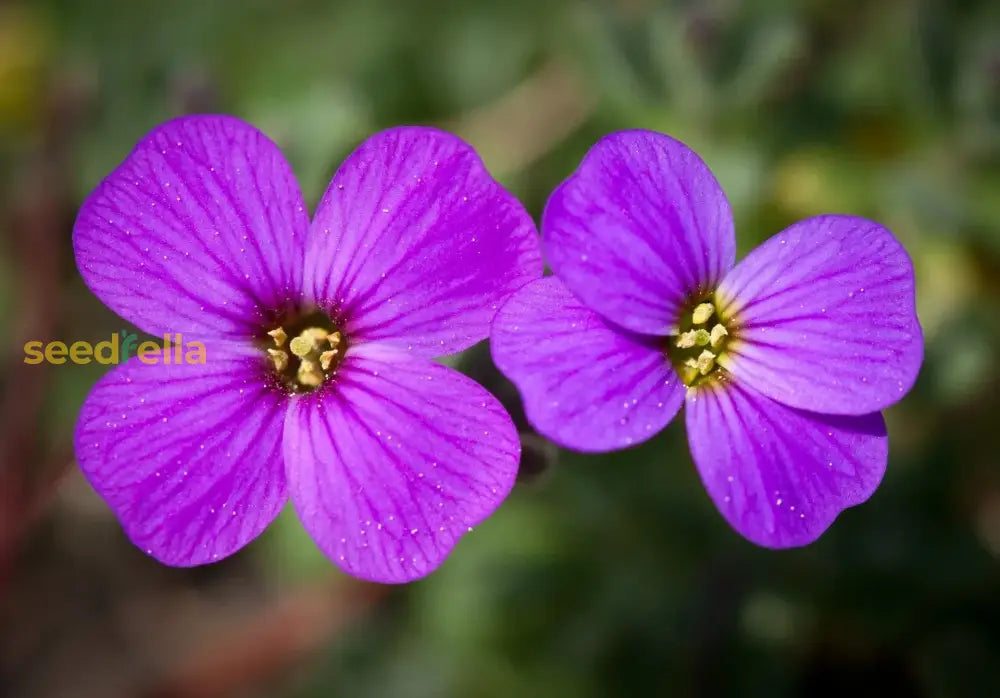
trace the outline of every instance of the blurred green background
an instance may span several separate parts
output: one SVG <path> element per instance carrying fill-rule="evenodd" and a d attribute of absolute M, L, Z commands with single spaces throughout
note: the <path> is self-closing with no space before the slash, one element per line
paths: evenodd
<path fill-rule="evenodd" d="M 1000 374 L 1000 4 L 982 1 L 696 2 L 398 1 L 41 1 L 0 4 L 0 459 L 0 697 L 31 698 L 258 696 L 274 697 L 711 696 L 1000 696 Z M 178 113 L 230 112 L 262 128 L 285 151 L 313 207 L 339 162 L 370 132 L 399 123 L 432 123 L 462 134 L 537 218 L 549 193 L 598 137 L 611 130 L 642 127 L 670 133 L 700 152 L 732 201 L 742 253 L 800 217 L 829 212 L 869 216 L 889 225 L 914 257 L 927 358 L 915 390 L 887 413 L 892 448 L 886 480 L 868 504 L 846 512 L 816 545 L 784 553 L 757 549 L 728 529 L 699 484 L 679 423 L 642 447 L 601 457 L 558 452 L 529 432 L 513 389 L 495 372 L 482 346 L 461 357 L 462 367 L 503 399 L 526 433 L 521 483 L 500 512 L 465 539 L 438 573 L 403 588 L 354 583 L 326 562 L 287 512 L 262 538 L 223 563 L 187 571 L 162 567 L 130 545 L 72 463 L 71 436 L 76 412 L 103 366 L 24 366 L 21 346 L 30 339 L 102 340 L 125 325 L 86 290 L 75 270 L 69 237 L 80 201 L 150 128 Z"/>

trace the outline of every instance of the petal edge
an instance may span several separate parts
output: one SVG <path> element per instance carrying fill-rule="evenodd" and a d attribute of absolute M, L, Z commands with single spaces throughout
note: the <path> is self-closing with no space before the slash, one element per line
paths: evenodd
<path fill-rule="evenodd" d="M 80 209 L 73 230 L 73 244 L 78 268 L 88 286 L 108 307 L 143 330 L 156 336 L 179 331 L 206 336 L 247 334 L 262 312 L 298 298 L 301 288 L 301 267 L 309 221 L 297 182 L 278 147 L 255 127 L 230 116 L 189 116 L 162 123 L 145 136 L 123 162 L 96 187 Z"/>
<path fill-rule="evenodd" d="M 639 337 L 615 327 L 580 302 L 556 277 L 547 277 L 523 287 L 504 304 L 495 316 L 491 336 L 491 351 L 498 369 L 515 383 L 521 393 L 529 421 L 541 434 L 565 447 L 584 452 L 601 452 L 629 447 L 649 439 L 663 429 L 677 413 L 683 401 L 684 389 L 661 348 L 656 347 L 661 338 Z"/>
<path fill-rule="evenodd" d="M 542 217 L 543 244 L 549 265 L 579 299 L 609 320 L 632 331 L 652 335 L 665 335 L 676 324 L 683 304 L 700 291 L 710 292 L 735 262 L 735 238 L 733 218 L 727 198 L 709 168 L 691 148 L 668 136 L 650 131 L 635 130 L 611 133 L 592 146 L 575 172 L 552 193 Z"/>
<path fill-rule="evenodd" d="M 887 463 L 888 445 L 884 422 L 879 413 L 857 416 L 823 415 L 790 408 L 735 382 L 692 391 L 688 396 L 686 420 L 691 454 L 711 499 L 732 527 L 747 539 L 763 547 L 784 548 L 806 545 L 816 540 L 843 510 L 866 501 L 880 484 Z"/>
<path fill-rule="evenodd" d="M 337 382 L 328 389 L 295 400 L 286 420 L 284 443 L 292 501 L 307 531 L 325 554 L 344 571 L 362 579 L 386 583 L 405 583 L 427 575 L 443 563 L 461 537 L 492 513 L 511 491 L 517 473 L 520 445 L 513 423 L 495 398 L 470 379 L 442 365 L 408 356 L 392 348 L 364 345 L 353 349 L 341 366 Z"/>
<path fill-rule="evenodd" d="M 915 382 L 923 357 L 923 338 L 916 314 L 913 267 L 908 255 L 889 230 L 876 223 L 856 217 L 831 215 L 802 220 L 765 242 L 739 263 L 721 284 L 718 292 L 723 314 L 733 316 L 739 333 L 720 363 L 740 381 L 791 407 L 836 414 L 865 414 L 882 409 L 901 399 Z"/>
<path fill-rule="evenodd" d="M 133 543 L 161 562 L 173 566 L 191 566 L 213 562 L 234 553 L 259 535 L 284 507 L 287 495 L 281 448 L 284 402 L 260 380 L 254 380 L 254 358 L 216 346 L 207 348 L 205 364 L 142 365 L 137 356 L 113 369 L 95 385 L 80 411 L 75 434 L 76 457 L 88 481 L 113 510 Z"/>
<path fill-rule="evenodd" d="M 494 311 L 514 290 L 542 275 L 541 249 L 535 225 L 521 204 L 492 178 L 474 149 L 456 136 L 430 127 L 409 126 L 390 129 L 369 137 L 340 165 L 320 203 L 311 227 L 305 273 L 305 290 L 320 306 L 345 319 L 345 330 L 353 341 L 373 342 L 405 348 L 416 356 L 430 358 L 458 352 L 487 337 Z"/>

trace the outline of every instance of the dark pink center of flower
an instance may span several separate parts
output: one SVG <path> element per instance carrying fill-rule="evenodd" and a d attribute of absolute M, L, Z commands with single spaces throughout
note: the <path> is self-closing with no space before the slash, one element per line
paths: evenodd
<path fill-rule="evenodd" d="M 260 344 L 266 353 L 271 370 L 278 383 L 290 392 L 297 393 L 309 392 L 316 389 L 337 373 L 337 368 L 345 355 L 347 344 L 344 336 L 324 312 L 316 310 L 303 313 L 292 314 L 264 333 L 260 340 Z"/>
<path fill-rule="evenodd" d="M 682 380 L 687 386 L 692 387 L 709 380 L 722 378 L 719 360 L 724 354 L 727 344 L 732 338 L 731 326 L 719 316 L 715 301 L 711 298 L 694 300 L 681 315 L 677 334 L 669 337 L 666 349 L 667 354 Z"/>

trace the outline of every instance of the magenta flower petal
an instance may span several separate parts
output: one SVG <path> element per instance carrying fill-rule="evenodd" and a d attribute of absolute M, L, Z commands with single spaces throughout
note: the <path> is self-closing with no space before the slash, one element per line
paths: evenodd
<path fill-rule="evenodd" d="M 580 451 L 606 451 L 641 443 L 660 431 L 675 415 L 683 402 L 684 388 L 662 349 L 656 346 L 657 338 L 639 337 L 612 326 L 583 304 L 554 276 L 533 282 L 513 295 L 497 314 L 491 339 L 492 354 L 499 369 L 514 382 L 522 394 L 528 419 L 539 432 L 559 444 Z"/>
<path fill-rule="evenodd" d="M 305 269 L 305 288 L 321 306 L 345 320 L 347 333 L 356 341 L 376 341 L 409 349 L 419 356 L 432 357 L 460 351 L 485 338 L 495 309 L 511 292 L 542 274 L 540 245 L 534 224 L 519 202 L 492 179 L 473 149 L 459 138 L 431 128 L 402 126 L 369 137 L 339 168 L 323 198 L 312 223 Z"/>
<path fill-rule="evenodd" d="M 284 432 L 284 448 L 292 499 L 304 526 L 325 554 L 350 575 L 381 582 L 403 582 L 422 577 L 440 565 L 462 535 L 493 512 L 509 493 L 516 476 L 521 446 L 512 421 L 497 400 L 473 381 L 446 367 L 413 357 L 395 348 L 366 345 L 354 347 L 341 366 L 334 387 L 292 400 Z"/>
<path fill-rule="evenodd" d="M 709 494 L 727 521 L 742 535 L 761 546 L 779 548 L 805 545 L 820 537 L 843 509 L 865 502 L 879 485 L 887 465 L 888 443 L 884 423 L 879 412 L 855 417 L 811 413 L 788 407 L 735 382 L 692 391 L 687 398 L 686 420 L 691 453 Z"/>
<path fill-rule="evenodd" d="M 238 119 L 224 116 L 194 116 L 169 121 L 150 132 L 118 168 L 99 185 L 82 206 L 72 233 L 77 263 L 85 282 L 107 306 L 140 328 L 155 335 L 178 331 L 213 336 L 243 332 L 262 309 L 273 307 L 298 294 L 308 219 L 297 183 L 280 151 L 264 134 Z"/>
<path fill-rule="evenodd" d="M 823 216 L 798 222 L 751 252 L 723 281 L 718 292 L 723 314 L 730 316 L 738 327 L 738 341 L 730 343 L 730 353 L 721 363 L 740 381 L 787 405 L 810 410 L 838 414 L 864 414 L 881 409 L 901 399 L 915 381 L 923 356 L 922 333 L 915 313 L 913 268 L 907 253 L 887 229 L 869 220 L 848 216 Z"/>
<path fill-rule="evenodd" d="M 664 335 L 676 324 L 682 305 L 699 291 L 711 291 L 735 262 L 735 240 L 733 219 L 726 196 L 705 163 L 687 146 L 667 136 L 649 131 L 628 131 L 609 134 L 592 147 L 577 170 L 551 195 L 543 216 L 542 227 L 546 257 L 556 275 L 588 306 L 624 328 L 646 334 Z"/>
<path fill-rule="evenodd" d="M 110 371 L 92 390 L 80 412 L 75 437 L 77 459 L 86 477 L 117 515 L 130 539 L 148 554 L 169 565 L 190 566 L 214 561 L 236 552 L 263 531 L 282 508 L 287 499 L 281 443 L 285 410 L 283 397 L 263 387 L 257 358 L 223 345 L 207 346 L 205 364 L 186 363 L 143 365 L 136 357 Z"/>

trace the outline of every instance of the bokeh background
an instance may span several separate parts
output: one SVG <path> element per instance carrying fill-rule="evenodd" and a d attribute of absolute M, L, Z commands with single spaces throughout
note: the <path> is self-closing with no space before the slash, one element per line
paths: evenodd
<path fill-rule="evenodd" d="M 384 697 L 815 696 L 1000 696 L 1000 312 L 1000 4 L 984 0 L 703 1 L 578 3 L 531 0 L 268 2 L 38 0 L 0 4 L 0 639 L 0 696 L 17 698 Z M 538 216 L 549 193 L 600 135 L 615 129 L 645 127 L 672 134 L 695 148 L 715 171 L 733 204 L 741 254 L 798 218 L 831 211 L 869 216 L 888 225 L 911 252 L 918 277 L 918 309 L 926 337 L 926 361 L 914 392 L 887 413 L 892 448 L 886 480 L 868 504 L 846 512 L 820 541 L 805 549 L 775 553 L 755 548 L 728 529 L 700 486 L 679 423 L 642 447 L 604 456 L 580 456 L 549 447 L 525 425 L 517 396 L 479 347 L 460 357 L 460 366 L 500 396 L 524 429 L 525 456 L 519 485 L 501 511 L 465 539 L 438 573 L 406 587 L 369 586 L 347 578 L 320 555 L 289 512 L 248 549 L 214 566 L 188 570 L 164 568 L 131 546 L 73 464 L 71 436 L 77 409 L 105 366 L 24 366 L 21 346 L 30 339 L 102 340 L 125 326 L 87 291 L 75 270 L 69 235 L 79 202 L 151 127 L 177 114 L 232 113 L 260 127 L 284 149 L 313 207 L 338 163 L 370 132 L 399 123 L 429 123 L 453 130 L 475 145 L 494 174 Z"/>

